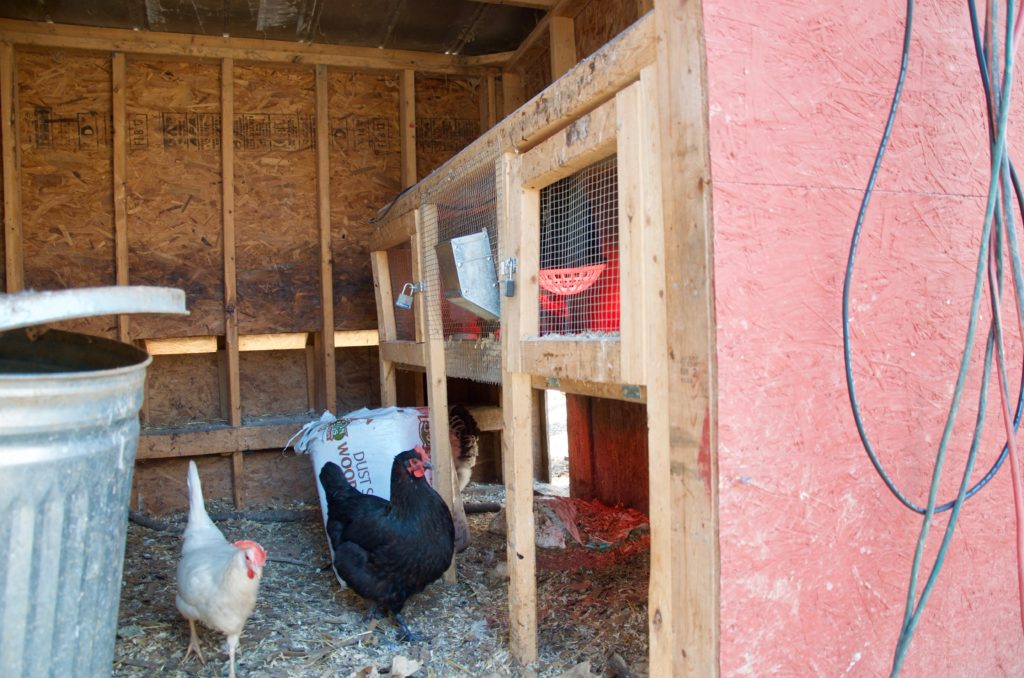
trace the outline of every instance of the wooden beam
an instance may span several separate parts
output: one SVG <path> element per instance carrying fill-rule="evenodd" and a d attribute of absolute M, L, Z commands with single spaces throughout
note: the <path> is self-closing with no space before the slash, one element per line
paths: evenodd
<path fill-rule="evenodd" d="M 550 75 L 552 83 L 573 67 L 578 62 L 576 47 L 574 24 L 574 19 L 567 16 L 553 16 L 550 21 L 549 30 L 550 58 Z"/>
<path fill-rule="evenodd" d="M 417 173 L 416 119 L 415 106 L 415 72 L 411 70 L 403 70 L 400 74 L 399 83 L 400 131 L 401 171 L 401 180 L 403 188 L 414 185 L 418 180 Z"/>
<path fill-rule="evenodd" d="M 335 327 L 333 285 L 333 268 L 330 188 L 329 123 L 327 67 L 319 63 L 316 68 L 317 193 L 318 199 L 319 233 L 321 325 L 318 358 L 318 391 L 322 391 L 322 399 L 319 403 L 321 408 L 332 412 L 336 410 L 337 398 L 334 335 Z"/>
<path fill-rule="evenodd" d="M 521 283 L 515 296 L 505 298 L 502 305 L 501 338 L 504 360 L 502 375 L 502 405 L 504 420 L 502 439 L 502 465 L 506 493 L 507 545 L 510 648 L 513 657 L 522 664 L 529 664 L 537 659 L 536 547 L 533 508 L 533 460 L 534 412 L 529 375 L 522 372 L 515 349 L 520 339 L 529 329 L 524 320 L 529 314 L 527 308 L 537 297 L 535 281 L 532 288 L 523 282 L 534 276 L 519 276 Z M 520 270 L 537 270 L 521 263 L 528 257 L 529 242 L 522 232 L 531 230 L 529 225 L 522 222 L 524 199 L 520 177 L 520 159 L 511 153 L 505 153 L 501 160 L 498 176 L 504 187 L 498 209 L 500 259 L 515 258 L 520 261 Z"/>
<path fill-rule="evenodd" d="M 521 338 L 520 359 L 523 372 L 553 378 L 571 378 L 600 383 L 622 383 L 621 375 L 620 352 L 621 343 L 618 337 L 599 336 L 591 339 L 580 337 L 572 339 L 558 340 L 547 338 Z M 537 299 L 536 294 L 527 297 L 524 289 L 524 299 Z M 536 318 L 537 311 L 531 308 L 530 314 Z"/>
<path fill-rule="evenodd" d="M 175 458 L 211 454 L 232 454 L 240 450 L 283 449 L 289 440 L 300 428 L 311 420 L 310 416 L 303 416 L 269 418 L 239 426 L 233 426 L 223 423 L 195 424 L 180 428 L 148 428 L 142 430 L 138 442 L 137 459 Z"/>
<path fill-rule="evenodd" d="M 16 59 L 13 43 L 5 42 L 0 47 L 0 135 L 2 139 L 3 190 L 4 210 L 4 232 L 6 293 L 13 293 L 24 290 L 24 259 L 21 196 L 20 134 L 17 122 L 18 101 L 17 90 Z"/>
<path fill-rule="evenodd" d="M 115 272 L 117 285 L 125 286 L 129 284 L 128 240 L 126 175 L 127 162 L 126 109 L 126 62 L 125 53 L 115 52 L 112 56 L 111 72 L 112 86 L 112 116 L 113 134 L 112 165 L 115 253 Z M 130 341 L 130 315 L 118 315 L 118 334 L 119 340 L 126 343 Z"/>
<path fill-rule="evenodd" d="M 403 212 L 389 211 L 386 219 L 379 224 L 376 231 L 371 237 L 368 247 L 370 251 L 385 250 L 404 244 L 416 234 L 415 210 L 418 205 Z"/>
<path fill-rule="evenodd" d="M 590 165 L 616 153 L 617 123 L 616 103 L 614 98 L 573 122 L 523 155 L 523 187 L 539 190 Z"/>
<path fill-rule="evenodd" d="M 557 390 L 567 394 L 583 395 L 601 398 L 641 403 L 646 401 L 646 387 L 642 385 L 590 382 L 577 379 L 547 377 L 536 375 L 531 377 L 531 384 L 534 389 L 540 389 Z"/>
<path fill-rule="evenodd" d="M 425 368 L 424 344 L 410 341 L 402 341 L 384 342 L 382 341 L 379 347 L 380 354 L 386 360 L 403 365 Z"/>
<path fill-rule="evenodd" d="M 334 343 L 335 347 L 343 347 L 347 348 L 377 346 L 379 343 L 379 331 L 375 329 L 367 330 L 336 330 L 334 333 Z"/>
<path fill-rule="evenodd" d="M 304 350 L 309 344 L 309 334 L 305 332 L 298 332 L 294 333 L 265 334 L 253 335 L 243 335 L 238 337 L 238 351 L 243 352 L 287 350 Z"/>
<path fill-rule="evenodd" d="M 645 271 L 651 276 L 648 296 L 648 399 L 651 559 L 648 611 L 651 676 L 720 675 L 720 563 L 718 509 L 717 405 L 712 206 L 707 84 L 702 2 L 655 2 L 657 71 L 646 70 L 641 78 L 645 98 L 657 127 L 651 136 L 658 141 L 648 161 L 659 167 L 661 218 L 654 221 L 663 227 L 663 241 L 645 249 Z"/>
<path fill-rule="evenodd" d="M 215 353 L 217 349 L 217 338 L 212 336 L 154 339 L 145 339 L 145 350 L 151 355 L 172 355 L 206 353 Z"/>
<path fill-rule="evenodd" d="M 378 71 L 413 70 L 432 73 L 482 75 L 495 66 L 493 59 L 413 51 L 341 46 L 298 42 L 182 34 L 177 33 L 77 26 L 0 19 L 0 41 L 13 44 L 55 49 L 78 49 L 96 51 L 112 51 L 179 58 L 187 57 L 304 65 L 322 65 L 360 70 Z"/>
<path fill-rule="evenodd" d="M 239 426 L 241 422 L 239 347 L 237 305 L 236 256 L 234 208 L 234 88 L 233 75 L 234 59 L 225 57 L 221 63 L 222 218 L 223 238 L 225 326 L 224 350 L 226 387 L 224 393 L 226 400 L 224 407 L 229 423 L 233 426 Z"/>
<path fill-rule="evenodd" d="M 467 406 L 467 409 L 477 423 L 477 427 L 482 431 L 500 431 L 503 427 L 503 414 L 501 406 Z"/>
<path fill-rule="evenodd" d="M 488 4 L 514 6 L 538 9 L 548 10 L 556 4 L 558 0 L 472 0 L 482 4 Z"/>

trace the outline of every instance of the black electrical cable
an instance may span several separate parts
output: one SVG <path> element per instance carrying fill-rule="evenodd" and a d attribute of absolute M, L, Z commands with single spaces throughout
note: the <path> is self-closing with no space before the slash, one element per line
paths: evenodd
<path fill-rule="evenodd" d="M 907 508 L 919 514 L 924 514 L 927 510 L 908 499 L 897 487 L 884 468 L 868 436 L 861 414 L 853 376 L 850 328 L 850 293 L 855 260 L 860 237 L 874 188 L 888 144 L 906 77 L 908 63 L 914 4 L 913 0 L 908 0 L 906 21 L 900 69 L 887 120 L 858 214 L 851 242 L 843 287 L 842 320 L 844 347 L 844 361 L 849 399 L 857 430 L 864 448 L 874 468 L 892 494 Z M 1007 458 L 1009 444 L 1005 444 L 992 466 L 966 494 L 966 498 L 971 498 L 996 475 Z M 1022 371 L 1014 420 L 1014 432 L 1018 429 L 1024 410 L 1024 361 L 1022 361 Z M 975 35 L 976 52 L 982 49 L 977 29 L 976 13 L 972 11 L 972 28 Z M 953 508 L 955 499 L 936 506 L 935 512 L 946 512 Z M 990 88 L 987 71 L 982 67 L 982 75 L 986 91 L 986 101 L 988 106 Z M 1024 198 L 1021 193 L 1019 182 L 1015 181 L 1015 190 L 1022 212 L 1024 212 Z M 979 432 L 977 428 L 970 447 L 973 452 L 979 441 Z M 986 376 L 981 391 L 987 390 L 988 380 Z M 986 350 L 986 361 L 991 361 L 991 353 Z M 992 341 L 993 328 L 987 341 Z M 994 134 L 994 130 L 989 129 L 990 138 Z M 978 55 L 979 61 L 983 63 L 983 56 Z M 1012 176 L 1017 177 L 1011 165 Z"/>

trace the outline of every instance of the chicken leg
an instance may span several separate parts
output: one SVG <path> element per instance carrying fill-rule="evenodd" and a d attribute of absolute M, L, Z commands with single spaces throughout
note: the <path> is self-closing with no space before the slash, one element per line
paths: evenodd
<path fill-rule="evenodd" d="M 229 653 L 229 660 L 230 664 L 229 673 L 229 678 L 235 678 L 235 652 L 240 636 L 237 634 L 227 636 L 227 642 Z"/>
<path fill-rule="evenodd" d="M 183 663 L 188 660 L 189 656 L 194 652 L 202 664 L 205 665 L 206 661 L 203 655 L 200 647 L 199 640 L 194 620 L 189 619 L 190 631 L 190 641 L 185 655 L 180 662 Z"/>
<path fill-rule="evenodd" d="M 393 616 L 400 629 L 398 640 L 412 642 L 420 642 L 426 639 L 413 632 L 406 623 L 401 613 L 395 612 Z"/>

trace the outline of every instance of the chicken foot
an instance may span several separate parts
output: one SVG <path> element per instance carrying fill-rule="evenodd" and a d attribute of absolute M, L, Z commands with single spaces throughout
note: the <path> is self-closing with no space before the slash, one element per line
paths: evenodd
<path fill-rule="evenodd" d="M 190 641 L 186 652 L 180 663 L 186 662 L 191 654 L 194 652 L 201 663 L 205 666 L 206 661 L 201 650 L 197 631 L 194 620 L 189 619 L 190 631 Z"/>
<path fill-rule="evenodd" d="M 412 631 L 405 621 L 401 613 L 395 611 L 394 616 L 395 621 L 400 629 L 398 639 L 402 641 L 413 642 L 422 642 L 426 640 L 426 638 L 417 634 Z"/>

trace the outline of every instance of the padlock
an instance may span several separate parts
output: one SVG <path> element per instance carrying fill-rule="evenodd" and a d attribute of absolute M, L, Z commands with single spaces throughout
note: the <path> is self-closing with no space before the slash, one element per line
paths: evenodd
<path fill-rule="evenodd" d="M 411 283 L 405 283 L 395 302 L 396 307 L 408 310 L 412 308 L 414 287 Z"/>

